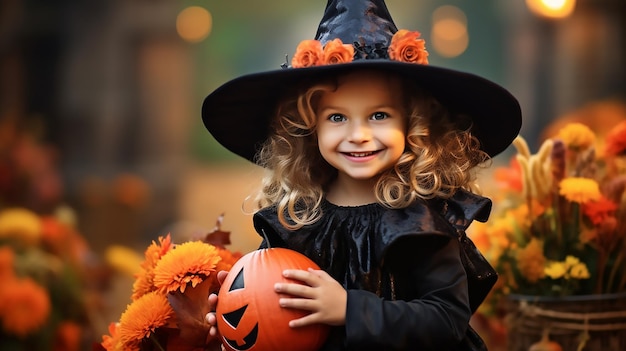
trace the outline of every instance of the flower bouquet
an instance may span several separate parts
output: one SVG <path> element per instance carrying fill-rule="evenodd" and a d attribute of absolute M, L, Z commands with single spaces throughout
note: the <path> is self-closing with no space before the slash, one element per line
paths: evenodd
<path fill-rule="evenodd" d="M 81 347 L 82 342 L 89 333 L 87 272 L 85 266 L 85 259 L 89 251 L 86 243 L 72 225 L 57 216 L 41 215 L 22 207 L 8 207 L 0 210 L 0 304 L 0 349 L 4 351 L 23 350 L 78 351 Z"/>
<path fill-rule="evenodd" d="M 604 148 L 597 150 L 596 134 L 584 124 L 572 123 L 565 125 L 556 136 L 545 140 L 536 154 L 532 154 L 524 139 L 520 136 L 513 142 L 517 152 L 509 167 L 497 169 L 493 175 L 499 188 L 493 198 L 498 206 L 489 224 L 475 226 L 470 234 L 482 247 L 488 258 L 497 267 L 500 277 L 490 301 L 496 305 L 512 297 L 529 313 L 540 314 L 546 310 L 531 309 L 525 302 L 550 301 L 576 301 L 574 305 L 584 305 L 590 296 L 605 302 L 626 291 L 626 121 L 613 128 L 604 141 Z M 560 312 L 577 312 L 568 323 L 577 329 L 579 318 L 590 318 L 586 311 L 564 311 Z M 543 320 L 536 326 L 544 332 L 550 328 L 555 328 L 560 324 Z M 588 340 L 590 328 L 579 328 Z M 563 314 L 555 313 L 563 322 L 567 321 Z M 576 346 L 585 345 L 582 338 Z M 520 316 L 512 314 L 519 321 Z"/>
<path fill-rule="evenodd" d="M 166 350 L 196 351 L 207 350 L 220 350 L 220 342 L 211 338 L 208 333 L 210 327 L 204 316 L 209 312 L 208 298 L 209 294 L 219 289 L 216 273 L 223 270 L 228 271 L 241 255 L 227 250 L 224 245 L 229 244 L 229 233 L 219 230 L 223 216 L 220 216 L 215 229 L 204 237 L 177 244 L 173 243 L 170 234 L 153 241 L 145 251 L 140 273 L 136 275 L 130 302 L 118 321 L 109 325 L 109 335 L 104 335 L 100 344 L 95 344 L 93 349 L 110 351 L 119 350 L 131 351 Z"/>

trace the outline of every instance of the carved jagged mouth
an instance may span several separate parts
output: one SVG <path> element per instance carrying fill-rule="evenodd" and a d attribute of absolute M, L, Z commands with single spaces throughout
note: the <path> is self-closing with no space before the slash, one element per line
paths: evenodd
<path fill-rule="evenodd" d="M 237 341 L 233 340 L 223 337 L 223 341 L 229 345 L 233 350 L 244 351 L 249 349 L 253 347 L 256 343 L 258 335 L 258 322 L 247 336 L 243 338 L 243 344 L 239 344 Z"/>

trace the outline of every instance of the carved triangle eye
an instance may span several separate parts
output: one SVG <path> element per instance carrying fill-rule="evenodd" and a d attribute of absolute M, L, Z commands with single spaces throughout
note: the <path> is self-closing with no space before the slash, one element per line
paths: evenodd
<path fill-rule="evenodd" d="M 242 268 L 237 275 L 234 280 L 229 289 L 229 292 L 234 290 L 241 289 L 245 288 L 244 277 L 244 269 Z"/>
<path fill-rule="evenodd" d="M 246 310 L 248 306 L 249 305 L 244 305 L 244 306 L 238 309 L 228 313 L 224 313 L 223 315 L 223 319 L 234 329 L 236 329 L 241 321 Z"/>

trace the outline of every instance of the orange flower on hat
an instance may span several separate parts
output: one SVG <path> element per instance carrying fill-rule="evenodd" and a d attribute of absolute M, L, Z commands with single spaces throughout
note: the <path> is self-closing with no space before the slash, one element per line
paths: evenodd
<path fill-rule="evenodd" d="M 335 39 L 326 43 L 323 50 L 324 57 L 323 64 L 336 64 L 350 62 L 353 60 L 354 54 L 354 49 L 353 45 L 349 44 L 345 44 L 339 39 Z"/>
<path fill-rule="evenodd" d="M 304 40 L 299 43 L 296 49 L 296 51 L 292 60 L 291 64 L 293 68 L 299 68 L 310 67 L 319 65 L 322 61 L 324 56 L 324 52 L 322 46 L 320 42 L 316 40 Z"/>
<path fill-rule="evenodd" d="M 428 53 L 425 48 L 425 39 L 419 39 L 420 33 L 416 31 L 410 31 L 402 29 L 396 32 L 393 36 L 388 49 L 389 58 L 393 60 L 402 62 L 422 64 L 428 64 Z"/>

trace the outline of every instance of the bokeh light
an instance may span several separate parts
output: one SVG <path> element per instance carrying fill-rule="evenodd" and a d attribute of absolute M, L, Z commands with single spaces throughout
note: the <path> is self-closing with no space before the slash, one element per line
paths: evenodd
<path fill-rule="evenodd" d="M 526 0 L 527 5 L 530 10 L 537 15 L 544 17 L 557 19 L 567 17 L 573 13 L 576 4 L 576 0 Z"/>
<path fill-rule="evenodd" d="M 469 44 L 469 36 L 467 28 L 467 18 L 464 12 L 456 6 L 445 5 L 438 8 L 433 12 L 433 24 L 431 34 L 431 42 L 432 46 L 437 53 L 444 57 L 455 57 L 461 55 L 467 48 Z"/>
<path fill-rule="evenodd" d="M 184 9 L 178 14 L 176 24 L 177 31 L 180 37 L 189 42 L 194 43 L 200 42 L 206 38 L 210 34 L 212 27 L 212 17 L 209 11 L 204 8 L 197 6 L 192 6 Z"/>

